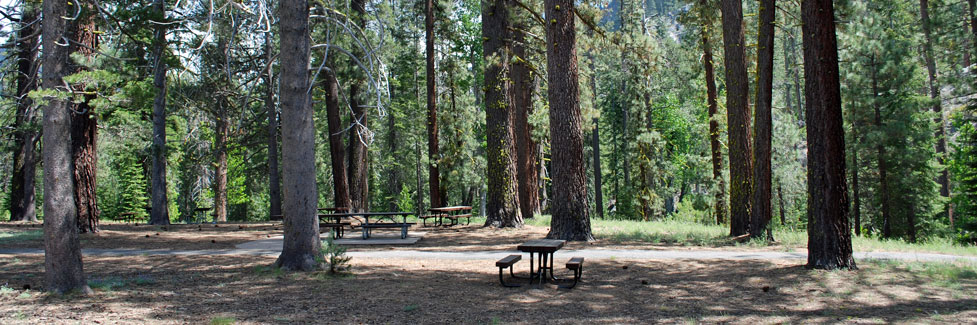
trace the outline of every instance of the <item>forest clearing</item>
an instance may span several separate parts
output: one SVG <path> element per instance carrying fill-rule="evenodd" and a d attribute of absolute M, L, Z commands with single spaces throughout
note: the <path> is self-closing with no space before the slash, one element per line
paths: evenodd
<path fill-rule="evenodd" d="M 473 323 L 977 323 L 977 0 L 134 0 L 0 0 L 0 197 L 0 323 Z"/>
<path fill-rule="evenodd" d="M 694 258 L 640 259 L 613 257 L 589 260 L 581 284 L 569 290 L 547 285 L 540 287 L 504 288 L 499 285 L 491 259 L 369 257 L 368 253 L 396 250 L 463 252 L 470 250 L 491 251 L 502 257 L 519 242 L 544 235 L 546 227 L 529 225 L 521 229 L 494 230 L 474 226 L 433 230 L 414 246 L 351 247 L 349 252 L 367 253 L 349 260 L 350 271 L 344 274 L 283 272 L 270 267 L 276 255 L 166 255 L 160 251 L 122 256 L 93 255 L 86 258 L 86 268 L 94 293 L 86 297 L 57 297 L 36 290 L 43 278 L 39 254 L 20 255 L 0 254 L 0 295 L 5 302 L 0 308 L 0 322 L 7 324 L 34 323 L 199 323 L 224 324 L 299 323 L 457 323 L 461 324 L 528 323 L 730 323 L 734 324 L 801 323 L 971 323 L 977 321 L 977 261 L 921 262 L 898 260 L 859 260 L 859 271 L 819 271 L 803 268 L 803 259 L 704 259 Z M 105 230 L 82 245 L 86 248 L 150 249 L 172 245 L 174 250 L 207 250 L 281 234 L 280 224 L 230 224 L 198 230 L 198 225 L 160 227 L 105 224 Z M 788 247 L 727 244 L 701 247 L 690 243 L 621 242 L 600 239 L 590 243 L 576 242 L 567 249 L 702 250 L 752 252 L 794 250 Z M 4 225 L 0 245 L 10 247 L 9 234 L 33 231 Z M 516 274 L 526 274 L 526 265 L 517 265 Z M 39 247 L 40 241 L 14 247 Z M 977 251 L 967 255 L 977 258 Z"/>

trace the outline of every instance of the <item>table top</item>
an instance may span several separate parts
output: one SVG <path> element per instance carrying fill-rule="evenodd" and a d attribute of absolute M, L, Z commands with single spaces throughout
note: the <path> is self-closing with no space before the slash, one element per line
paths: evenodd
<path fill-rule="evenodd" d="M 213 209 L 212 207 L 198 207 L 194 210 L 199 211 L 207 211 Z"/>
<path fill-rule="evenodd" d="M 339 213 L 319 214 L 319 217 L 336 217 L 359 216 L 386 216 L 407 215 L 411 215 L 415 212 L 349 212 L 347 213 Z"/>
<path fill-rule="evenodd" d="M 470 210 L 473 208 L 470 206 L 450 206 L 448 207 L 447 207 L 430 208 L 429 211 L 436 211 L 434 212 L 441 211 L 451 211 L 466 210 Z"/>
<path fill-rule="evenodd" d="M 564 246 L 566 242 L 565 240 L 551 239 L 538 239 L 536 240 L 531 240 L 518 246 L 517 249 L 524 252 L 537 252 L 550 253 L 554 252 L 558 250 Z"/>
<path fill-rule="evenodd" d="M 322 208 L 317 208 L 317 210 L 322 211 L 347 211 L 350 209 L 347 207 L 324 207 Z"/>

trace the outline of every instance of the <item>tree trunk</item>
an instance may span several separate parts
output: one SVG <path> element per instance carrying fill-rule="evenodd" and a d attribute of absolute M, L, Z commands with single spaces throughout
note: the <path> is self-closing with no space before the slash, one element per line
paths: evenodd
<path fill-rule="evenodd" d="M 879 175 L 880 186 L 879 191 L 881 195 L 881 210 L 883 225 L 883 238 L 891 238 L 891 232 L 890 195 L 888 188 L 887 167 L 887 155 L 883 137 L 878 140 L 877 147 L 877 164 Z M 878 66 L 873 55 L 871 62 L 871 76 L 874 112 L 874 120 L 877 130 L 883 131 L 886 128 L 881 118 L 881 105 L 879 95 L 877 74 Z"/>
<path fill-rule="evenodd" d="M 368 171 L 367 148 L 365 142 L 367 139 L 367 120 L 368 114 L 366 108 L 361 106 L 355 96 L 359 93 L 359 83 L 355 82 L 350 87 L 350 94 L 349 101 L 352 108 L 352 116 L 354 123 L 349 130 L 349 155 L 347 158 L 349 188 L 351 201 L 351 207 L 353 211 L 362 212 L 369 211 L 368 186 Z"/>
<path fill-rule="evenodd" d="M 784 200 L 783 195 L 782 184 L 781 185 L 778 181 L 778 189 L 777 187 L 778 193 L 779 211 L 781 226 L 786 225 L 786 217 Z"/>
<path fill-rule="evenodd" d="M 152 166 L 151 173 L 151 205 L 149 225 L 166 225 L 170 223 L 168 205 L 166 175 L 166 115 L 166 80 L 167 66 L 164 57 L 164 51 L 167 45 L 165 36 L 167 24 L 155 24 L 153 47 L 153 85 L 156 92 L 153 104 L 153 137 L 151 151 Z M 155 0 L 152 7 L 160 17 L 165 17 L 165 0 Z"/>
<path fill-rule="evenodd" d="M 510 72 L 511 46 L 511 23 L 509 18 L 510 0 L 493 0 L 483 2 L 482 15 L 483 22 L 482 29 L 484 48 L 483 54 L 486 67 L 484 72 L 487 145 L 487 180 L 488 184 L 486 226 L 500 227 L 521 227 L 523 224 L 518 195 L 514 132 L 513 127 L 515 113 Z"/>
<path fill-rule="evenodd" d="M 44 168 L 44 220 L 45 276 L 46 290 L 60 294 L 75 291 L 83 293 L 91 293 L 85 278 L 77 223 L 78 213 L 75 203 L 73 164 L 71 142 L 71 128 L 68 101 L 52 97 L 43 112 L 43 138 L 42 153 Z M 42 87 L 49 91 L 63 90 L 63 78 L 70 68 L 69 47 L 58 45 L 66 30 L 72 30 L 76 22 L 61 18 L 67 16 L 67 2 L 55 1 L 42 2 L 44 20 L 42 25 L 43 61 L 44 70 Z"/>
<path fill-rule="evenodd" d="M 78 217 L 78 227 L 82 233 L 93 232 L 98 232 L 98 220 L 100 213 L 97 202 L 96 194 L 97 152 L 97 116 L 91 103 L 97 96 L 86 94 L 81 102 L 72 104 L 71 125 L 72 157 L 74 166 L 75 192 Z M 96 28 L 94 21 L 94 10 L 90 4 L 84 4 L 79 19 L 79 25 L 69 31 L 67 37 L 76 41 L 69 46 L 69 51 L 80 54 L 89 58 L 95 55 L 94 49 L 98 48 L 98 40 Z M 81 72 L 85 67 L 69 62 L 67 74 Z M 74 85 L 75 91 L 85 91 L 85 85 Z"/>
<path fill-rule="evenodd" d="M 309 41 L 308 2 L 304 0 L 281 0 L 279 9 L 281 68 L 280 85 L 282 110 L 282 146 L 284 237 L 282 253 L 278 258 L 275 265 L 287 270 L 311 271 L 317 269 L 321 260 L 319 230 L 317 219 L 317 186 L 315 178 L 315 131 L 313 123 L 313 112 L 311 108 L 308 91 L 309 81 L 307 71 L 309 64 Z"/>
<path fill-rule="evenodd" d="M 848 215 L 848 201 L 845 174 L 845 148 L 838 65 L 838 56 L 833 5 L 831 0 L 807 0 L 802 3 L 802 11 L 804 55 L 808 160 L 808 267 L 819 269 L 855 269 L 856 265 L 852 256 L 851 235 Z"/>
<path fill-rule="evenodd" d="M 703 47 L 703 62 L 704 66 L 707 90 L 707 97 L 709 120 L 709 134 L 711 149 L 711 156 L 713 172 L 713 180 L 716 181 L 715 206 L 716 220 L 717 224 L 721 224 L 725 221 L 726 211 L 726 202 L 725 181 L 722 176 L 722 150 L 719 138 L 720 132 L 717 96 L 717 89 L 715 81 L 712 50 L 707 27 L 710 24 L 703 19 L 702 41 Z M 705 0 L 700 0 L 700 7 L 704 9 L 707 5 Z"/>
<path fill-rule="evenodd" d="M 227 179 L 228 167 L 227 162 L 228 158 L 227 145 L 229 135 L 228 104 L 225 98 L 219 98 L 217 101 L 217 114 L 215 124 L 215 143 L 214 147 L 215 161 L 216 166 L 213 183 L 214 201 L 214 222 L 227 222 Z"/>
<path fill-rule="evenodd" d="M 936 143 L 936 157 L 940 167 L 936 182 L 940 185 L 940 195 L 946 198 L 950 197 L 949 188 L 949 178 L 948 169 L 944 167 L 946 156 L 946 143 L 939 83 L 933 49 L 931 26 L 928 10 L 928 0 L 919 0 L 921 21 L 922 29 L 924 33 L 924 57 L 929 79 L 930 97 L 933 101 L 932 110 L 935 113 L 934 122 L 938 127 L 935 133 Z M 951 218 L 950 223 L 954 223 Z"/>
<path fill-rule="evenodd" d="M 795 96 L 798 121 L 804 121 L 804 114 L 805 110 L 803 101 L 804 99 L 801 94 L 802 88 L 800 80 L 800 73 L 796 65 L 797 57 L 797 46 L 795 37 L 791 36 L 789 38 L 790 42 L 789 46 L 791 50 L 790 60 L 795 63 L 794 64 L 791 69 L 791 73 L 793 77 L 793 87 L 795 91 Z"/>
<path fill-rule="evenodd" d="M 586 174 L 584 169 L 583 140 L 578 88 L 578 72 L 576 56 L 576 41 L 574 25 L 574 2 L 570 0 L 545 0 L 544 5 L 547 22 L 546 26 L 547 56 L 549 116 L 552 152 L 550 161 L 552 170 L 553 200 L 551 207 L 551 228 L 546 238 L 570 240 L 592 241 L 594 239 L 591 230 L 586 188 Z"/>
<path fill-rule="evenodd" d="M 604 217 L 604 209 L 602 187 L 602 172 L 600 160 L 600 147 L 599 124 L 599 118 L 593 118 L 594 127 L 592 143 L 593 150 L 594 178 L 596 209 L 598 216 L 603 219 Z"/>
<path fill-rule="evenodd" d="M 264 102 L 268 119 L 268 157 L 269 197 L 270 204 L 269 215 L 282 215 L 281 199 L 279 158 L 279 151 L 278 147 L 279 135 L 279 121 L 274 98 L 275 90 L 273 72 L 273 65 L 275 58 L 272 47 L 272 36 L 270 31 L 264 35 L 266 64 Z"/>
<path fill-rule="evenodd" d="M 758 46 L 756 98 L 754 129 L 753 156 L 754 160 L 750 231 L 750 238 L 761 238 L 767 231 L 772 215 L 771 200 L 772 192 L 771 175 L 772 99 L 774 44 L 776 0 L 761 0 L 759 11 Z M 768 236 L 767 241 L 774 240 Z"/>
<path fill-rule="evenodd" d="M 721 0 L 722 18 L 726 72 L 728 134 L 730 181 L 730 235 L 735 237 L 746 234 L 750 231 L 750 210 L 753 166 L 751 138 L 751 121 L 749 101 L 749 87 L 744 38 L 742 4 L 741 0 Z"/>
<path fill-rule="evenodd" d="M 540 213 L 538 190 L 537 143 L 531 138 L 532 128 L 529 122 L 529 117 L 533 111 L 533 93 L 535 89 L 535 77 L 530 69 L 525 46 L 525 28 L 523 24 L 517 23 L 513 30 L 513 54 L 512 75 L 515 116 L 514 126 L 515 130 L 519 200 L 521 213 L 524 218 L 531 218 Z"/>
<path fill-rule="evenodd" d="M 10 221 L 25 221 L 36 222 L 35 184 L 36 170 L 36 146 L 40 137 L 35 129 L 36 117 L 36 110 L 33 106 L 33 101 L 27 96 L 30 92 L 36 89 L 39 83 L 38 76 L 38 69 L 40 62 L 38 55 L 38 43 L 40 39 L 39 35 L 34 35 L 41 27 L 40 22 L 34 22 L 39 18 L 40 8 L 36 3 L 24 1 L 17 37 L 17 99 L 17 113 L 14 126 L 14 147 L 11 183 L 10 202 Z"/>
<path fill-rule="evenodd" d="M 326 97 L 327 124 L 329 132 L 329 138 L 330 152 L 334 191 L 334 203 L 335 207 L 352 207 L 348 184 L 347 172 L 345 164 L 345 154 L 343 141 L 342 137 L 343 129 L 341 122 L 339 100 L 339 86 L 334 73 L 330 68 L 322 70 L 321 85 L 324 89 Z"/>
<path fill-rule="evenodd" d="M 388 145 L 387 152 L 399 158 L 399 152 L 400 140 L 396 120 L 396 115 L 393 111 L 387 113 L 387 127 L 388 134 L 387 143 Z M 388 165 L 387 177 L 388 193 L 394 198 L 398 198 L 402 189 L 402 185 L 399 162 Z M 389 211 L 399 211 L 398 199 L 390 199 L 388 207 Z M 391 98 L 395 98 L 395 87 L 388 83 L 389 90 Z"/>
<path fill-rule="evenodd" d="M 853 213 L 854 233 L 857 237 L 861 235 L 861 218 L 859 177 L 858 172 L 859 168 L 858 151 L 857 147 L 859 143 L 858 131 L 858 127 L 855 122 L 854 118 L 852 118 L 852 130 L 853 134 L 852 139 L 853 144 L 852 147 L 852 177 Z"/>
<path fill-rule="evenodd" d="M 435 55 L 434 41 L 435 37 L 434 32 L 434 0 L 425 0 L 425 30 L 426 52 L 426 77 L 427 107 L 428 111 L 427 120 L 428 149 L 429 165 L 429 187 L 432 207 L 439 207 L 443 206 L 443 202 L 441 202 L 439 165 L 440 161 L 439 146 L 439 135 L 436 100 L 437 96 L 436 89 Z"/>
<path fill-rule="evenodd" d="M 351 210 L 363 212 L 369 211 L 369 193 L 368 154 L 366 144 L 369 140 L 367 136 L 368 131 L 368 109 L 359 104 L 359 95 L 363 82 L 361 73 L 353 73 L 356 77 L 351 82 L 349 100 L 352 112 L 353 125 L 350 130 L 348 145 L 350 146 L 348 160 L 348 179 L 351 198 Z M 365 29 L 365 0 L 353 0 L 350 5 L 354 13 L 351 18 L 360 28 Z M 353 54 L 358 57 L 362 55 L 358 47 L 354 47 Z M 354 71 L 358 71 L 359 67 L 351 62 L 351 67 Z"/>

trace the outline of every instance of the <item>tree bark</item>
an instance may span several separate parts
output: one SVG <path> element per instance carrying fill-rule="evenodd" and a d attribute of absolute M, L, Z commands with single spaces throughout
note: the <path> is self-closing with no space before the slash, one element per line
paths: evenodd
<path fill-rule="evenodd" d="M 317 186 L 315 178 L 315 131 L 308 91 L 309 81 L 307 71 L 309 64 L 309 41 L 308 2 L 304 0 L 282 0 L 279 7 L 281 39 L 280 43 L 281 65 L 280 85 L 282 110 L 282 145 L 284 238 L 282 252 L 274 265 L 287 270 L 311 271 L 317 269 L 322 256 L 320 252 L 319 226 L 317 220 Z"/>
<path fill-rule="evenodd" d="M 538 190 L 537 142 L 532 139 L 532 127 L 529 122 L 529 117 L 533 111 L 533 95 L 535 88 L 535 77 L 528 62 L 525 44 L 525 25 L 517 22 L 513 30 L 513 53 L 512 76 L 515 113 L 515 121 L 514 125 L 516 139 L 517 169 L 519 198 L 521 214 L 525 218 L 531 218 L 540 213 Z"/>
<path fill-rule="evenodd" d="M 734 237 L 750 233 L 750 210 L 753 166 L 751 138 L 751 119 L 749 101 L 749 87 L 744 38 L 742 4 L 741 0 L 721 0 L 725 61 L 726 69 L 727 107 L 730 183 L 730 235 Z"/>
<path fill-rule="evenodd" d="M 807 0 L 802 2 L 802 10 L 807 131 L 808 151 L 808 267 L 819 269 L 855 269 L 856 265 L 852 256 L 851 235 L 848 215 L 848 202 L 845 172 L 845 148 L 838 65 L 838 56 L 833 5 L 831 0 Z"/>
<path fill-rule="evenodd" d="M 971 50 L 977 51 L 977 0 L 968 0 L 968 8 L 970 20 L 971 27 L 971 31 L 973 35 L 971 46 Z M 977 54 L 977 52 L 974 53 Z"/>
<path fill-rule="evenodd" d="M 482 13 L 483 54 L 486 67 L 484 73 L 487 145 L 487 180 L 488 190 L 487 197 L 486 226 L 500 227 L 521 227 L 523 224 L 518 195 L 514 132 L 513 127 L 515 109 L 512 93 L 510 61 L 511 57 L 511 23 L 509 18 L 510 0 L 492 0 L 483 2 Z"/>
<path fill-rule="evenodd" d="M 400 140 L 396 120 L 396 115 L 393 111 L 387 113 L 387 136 L 388 152 L 396 157 L 399 157 Z M 398 198 L 402 189 L 402 183 L 400 169 L 402 165 L 398 162 L 388 165 L 387 177 L 388 193 L 391 197 Z M 389 211 L 395 211 L 399 210 L 398 200 L 391 199 L 388 207 Z M 395 98 L 395 88 L 392 84 L 388 84 L 391 98 Z"/>
<path fill-rule="evenodd" d="M 156 92 L 153 104 L 153 137 L 151 149 L 152 168 L 151 173 L 151 207 L 149 224 L 156 225 L 165 225 L 170 224 L 168 206 L 166 175 L 166 111 L 166 79 L 167 67 L 164 57 L 164 51 L 166 47 L 166 24 L 155 24 L 153 47 L 153 85 Z M 165 0 L 154 0 L 153 8 L 158 16 L 165 17 Z"/>
<path fill-rule="evenodd" d="M 578 72 L 576 56 L 576 41 L 574 25 L 574 2 L 570 0 L 545 0 L 546 32 L 547 56 L 549 116 L 552 152 L 550 161 L 552 170 L 553 200 L 551 207 L 551 226 L 547 238 L 570 240 L 590 241 L 594 240 L 591 230 L 586 187 L 586 174 L 584 169 L 583 140 L 578 88 Z"/>
<path fill-rule="evenodd" d="M 950 197 L 949 182 L 949 175 L 948 170 L 945 166 L 946 154 L 946 144 L 944 124 L 940 91 L 940 85 L 933 50 L 933 45 L 931 27 L 928 8 L 928 0 L 919 0 L 920 8 L 920 13 L 922 29 L 924 33 L 924 57 L 927 70 L 930 92 L 930 97 L 933 101 L 932 110 L 935 113 L 934 122 L 938 127 L 935 133 L 936 143 L 935 149 L 937 160 L 939 164 L 939 173 L 936 180 L 940 187 L 940 195 L 946 198 Z M 952 216 L 949 223 L 953 224 Z"/>
<path fill-rule="evenodd" d="M 334 73 L 331 69 L 324 69 L 322 72 L 321 85 L 324 89 L 326 97 L 327 124 L 329 132 L 330 156 L 332 171 L 334 191 L 334 203 L 335 207 L 352 207 L 348 184 L 347 172 L 345 164 L 345 155 L 344 146 L 342 138 L 343 128 L 341 124 L 339 101 L 339 86 Z"/>
<path fill-rule="evenodd" d="M 786 225 L 786 217 L 784 200 L 783 195 L 782 184 L 781 185 L 778 181 L 778 189 L 777 187 L 778 193 L 779 211 L 781 226 Z"/>
<path fill-rule="evenodd" d="M 852 183 L 853 191 L 852 189 L 853 201 L 852 207 L 853 213 L 854 233 L 857 237 L 861 235 L 861 209 L 859 180 L 858 169 L 859 171 L 858 149 L 857 147 L 859 143 L 858 130 L 858 126 L 856 123 L 854 118 L 852 118 L 852 140 L 853 144 L 852 155 Z"/>
<path fill-rule="evenodd" d="M 71 128 L 68 101 L 52 97 L 44 108 L 43 117 L 43 140 L 42 153 L 44 168 L 44 216 L 45 276 L 46 290 L 59 294 L 75 291 L 83 293 L 92 293 L 85 279 L 77 222 L 78 214 L 75 202 L 73 165 L 71 143 Z M 76 22 L 61 18 L 67 16 L 67 2 L 57 1 L 43 1 L 42 43 L 43 47 L 42 58 L 44 69 L 42 88 L 49 91 L 71 91 L 63 88 L 64 83 L 63 78 L 70 68 L 69 47 L 58 45 L 67 30 L 73 29 Z"/>
<path fill-rule="evenodd" d="M 355 77 L 350 86 L 349 102 L 351 107 L 353 124 L 350 130 L 348 143 L 349 147 L 348 166 L 348 179 L 351 198 L 351 210 L 361 212 L 369 211 L 369 193 L 368 154 L 366 145 L 368 129 L 368 110 L 359 104 L 359 95 L 363 82 L 361 73 L 354 73 Z M 351 18 L 360 28 L 365 29 L 365 0 L 351 0 L 351 7 L 354 13 Z M 354 47 L 353 54 L 361 57 L 358 47 Z M 351 68 L 358 72 L 359 67 L 351 62 Z"/>
<path fill-rule="evenodd" d="M 434 42 L 434 0 L 425 0 L 425 31 L 426 53 L 426 78 L 427 108 L 428 112 L 427 119 L 428 152 L 429 164 L 429 188 L 432 207 L 439 207 L 443 206 L 443 202 L 441 202 L 439 165 L 440 161 L 439 146 L 439 135 L 436 99 L 437 98 L 436 87 L 435 55 Z"/>
<path fill-rule="evenodd" d="M 265 36 L 265 52 L 266 62 L 264 102 L 268 119 L 268 157 L 269 197 L 270 205 L 269 214 L 273 216 L 282 214 L 281 197 L 278 140 L 279 142 L 279 121 L 274 96 L 275 92 L 273 72 L 273 65 L 275 58 L 272 46 L 272 34 L 270 30 Z"/>
<path fill-rule="evenodd" d="M 40 138 L 36 129 L 36 110 L 33 106 L 33 101 L 27 96 L 30 92 L 36 89 L 39 83 L 38 72 L 40 61 L 38 57 L 40 35 L 34 35 L 41 27 L 40 21 L 35 21 L 39 18 L 40 10 L 38 5 L 32 2 L 24 1 L 17 37 L 17 75 L 16 80 L 17 86 L 17 110 L 14 127 L 14 148 L 12 170 L 10 200 L 10 221 L 25 221 L 36 222 L 35 184 L 37 158 L 36 153 L 37 142 Z"/>
<path fill-rule="evenodd" d="M 604 217 L 604 208 L 602 188 L 602 173 L 600 157 L 600 147 L 599 124 L 599 118 L 593 118 L 594 128 L 592 141 L 593 153 L 594 175 L 595 199 L 595 208 L 599 217 L 603 219 Z M 596 92 L 596 87 L 594 87 L 594 88 Z"/>
<path fill-rule="evenodd" d="M 348 179 L 351 202 L 351 207 L 353 211 L 362 212 L 369 211 L 368 184 L 368 165 L 367 148 L 365 143 L 368 130 L 367 128 L 368 114 L 366 108 L 362 107 L 356 97 L 359 92 L 359 83 L 354 81 L 350 88 L 350 96 L 349 101 L 352 108 L 352 116 L 354 122 L 349 131 L 349 154 L 347 164 Z"/>
<path fill-rule="evenodd" d="M 877 147 L 877 164 L 879 175 L 879 180 L 880 186 L 879 191 L 881 195 L 881 210 L 883 225 L 883 238 L 891 238 L 891 222 L 890 195 L 888 187 L 887 166 L 887 151 L 884 144 L 885 137 L 878 140 Z M 873 55 L 871 62 L 871 76 L 874 112 L 874 120 L 877 130 L 884 131 L 886 127 L 883 122 L 881 116 L 881 105 L 879 95 L 877 72 L 879 68 Z"/>
<path fill-rule="evenodd" d="M 772 217 L 771 198 L 772 194 L 771 161 L 772 115 L 771 113 L 772 99 L 773 70 L 776 0 L 760 0 L 759 14 L 758 45 L 756 100 L 757 104 L 755 109 L 754 128 L 753 156 L 754 160 L 750 231 L 750 238 L 761 238 L 766 232 Z M 768 241 L 774 240 L 768 237 Z"/>
<path fill-rule="evenodd" d="M 718 111 L 717 90 L 715 80 L 713 58 L 708 27 L 710 24 L 705 18 L 705 13 L 703 13 L 702 30 L 703 60 L 707 91 L 707 97 L 709 120 L 709 134 L 711 149 L 711 159 L 713 171 L 713 180 L 717 182 L 717 189 L 715 195 L 715 211 L 717 224 L 721 224 L 725 221 L 726 211 L 726 202 L 725 181 L 722 175 L 722 161 L 723 163 L 721 143 L 719 139 L 720 131 Z M 700 6 L 704 11 L 707 5 L 705 0 L 700 0 Z"/>
<path fill-rule="evenodd" d="M 81 102 L 72 104 L 71 124 L 72 156 L 74 167 L 75 191 L 79 230 L 83 233 L 89 232 L 93 233 L 98 232 L 98 220 L 100 213 L 97 202 L 96 194 L 97 152 L 97 116 L 90 102 L 95 99 L 96 95 L 84 94 Z M 96 28 L 94 21 L 94 10 L 90 4 L 83 4 L 79 18 L 78 25 L 68 31 L 68 38 L 74 40 L 69 47 L 69 51 L 91 58 L 95 54 L 94 49 L 98 48 L 98 40 Z M 72 62 L 68 62 L 68 74 L 80 72 L 85 68 Z M 74 85 L 76 91 L 84 92 L 86 85 Z"/>
<path fill-rule="evenodd" d="M 228 203 L 227 192 L 227 179 L 228 167 L 227 163 L 228 159 L 227 144 L 229 136 L 228 104 L 225 98 L 217 98 L 217 114 L 215 122 L 215 143 L 214 147 L 215 167 L 216 165 L 213 183 L 214 201 L 214 222 L 227 222 L 227 207 Z"/>

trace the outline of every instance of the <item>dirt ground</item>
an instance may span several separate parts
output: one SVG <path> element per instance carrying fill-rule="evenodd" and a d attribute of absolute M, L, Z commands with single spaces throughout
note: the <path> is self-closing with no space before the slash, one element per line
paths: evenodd
<path fill-rule="evenodd" d="M 0 324 L 43 323 L 206 323 L 218 324 L 311 323 L 359 324 L 364 323 L 457 323 L 461 324 L 506 323 L 837 323 L 977 323 L 977 279 L 946 281 L 924 273 L 911 271 L 897 263 L 861 263 L 860 270 L 831 272 L 806 270 L 798 260 L 742 261 L 718 260 L 634 260 L 618 259 L 586 260 L 582 283 L 570 291 L 551 284 L 540 287 L 501 288 L 494 260 L 400 259 L 358 257 L 351 260 L 351 275 L 334 277 L 323 272 L 309 274 L 283 273 L 268 267 L 274 262 L 274 256 L 85 256 L 85 271 L 95 293 L 89 296 L 53 296 L 43 292 L 43 255 L 0 255 Z M 235 243 L 281 235 L 280 224 L 225 225 L 173 226 L 161 231 L 149 226 L 106 225 L 100 235 L 87 237 L 86 248 L 212 249 L 233 247 Z M 520 242 L 545 235 L 545 227 L 516 230 L 490 230 L 472 226 L 427 231 L 428 235 L 409 250 L 473 250 L 510 249 Z M 0 241 L 0 248 L 41 247 L 39 238 L 20 242 Z M 528 261 L 516 263 L 516 274 L 527 274 Z M 2 225 L 0 231 L 9 232 L 33 228 Z M 600 242 L 593 244 L 570 244 L 614 248 L 618 247 Z M 567 276 L 567 270 L 557 263 L 557 276 Z M 391 249 L 391 246 L 355 249 Z M 647 245 L 644 249 L 663 249 Z"/>
<path fill-rule="evenodd" d="M 282 223 L 233 223 L 211 224 L 177 224 L 165 226 L 138 225 L 115 223 L 103 223 L 100 227 L 101 231 L 94 234 L 81 234 L 80 239 L 83 248 L 105 249 L 161 249 L 184 250 L 230 249 L 241 243 L 283 235 Z M 544 238 L 550 228 L 528 225 L 520 229 L 507 229 L 485 228 L 475 224 L 446 227 L 413 227 L 411 233 L 424 232 L 423 239 L 413 245 L 391 246 L 351 246 L 348 251 L 395 250 L 444 251 L 464 252 L 469 251 L 513 250 L 517 245 L 532 239 Z M 593 242 L 569 242 L 564 248 L 571 249 L 681 249 L 714 250 L 747 249 L 730 246 L 726 247 L 692 247 L 679 244 L 672 245 L 640 243 L 624 243 L 598 239 Z M 37 236 L 0 241 L 0 248 L 43 248 L 43 237 L 39 235 L 43 225 L 36 223 L 0 223 L 0 233 L 22 233 L 35 232 Z M 785 250 L 781 246 L 771 245 L 750 250 Z M 347 236 L 357 236 L 360 232 L 347 230 Z"/>

